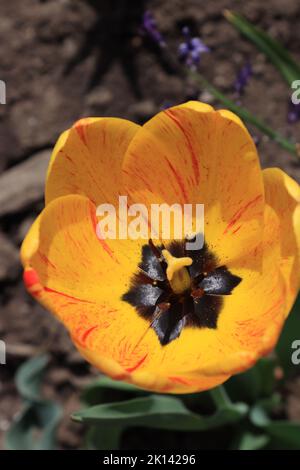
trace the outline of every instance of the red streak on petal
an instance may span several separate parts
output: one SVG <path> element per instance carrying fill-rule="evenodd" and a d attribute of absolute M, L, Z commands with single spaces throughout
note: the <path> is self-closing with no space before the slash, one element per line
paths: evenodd
<path fill-rule="evenodd" d="M 257 197 L 250 201 L 244 206 L 235 213 L 224 231 L 223 234 L 226 234 L 242 216 L 249 208 L 255 205 L 258 201 L 262 199 L 262 195 L 258 195 Z"/>
<path fill-rule="evenodd" d="M 87 122 L 87 120 L 85 119 L 81 119 L 74 124 L 74 128 L 75 128 L 80 138 L 87 147 L 87 143 L 85 134 L 84 129 Z"/>
<path fill-rule="evenodd" d="M 190 385 L 188 381 L 186 381 L 180 377 L 169 377 L 169 381 L 170 380 L 173 382 L 185 385 Z"/>
<path fill-rule="evenodd" d="M 78 298 L 64 293 L 58 291 L 50 288 L 48 287 L 44 287 L 44 290 L 47 292 L 56 294 L 69 299 L 74 300 L 78 302 L 93 304 L 94 302 L 83 299 Z"/>
<path fill-rule="evenodd" d="M 240 151 L 244 150 L 244 148 L 246 148 L 249 144 L 249 142 L 246 142 L 240 147 Z"/>
<path fill-rule="evenodd" d="M 43 288 L 40 283 L 38 276 L 36 272 L 33 268 L 29 268 L 31 269 L 26 269 L 23 274 L 23 280 L 26 288 L 30 294 L 34 297 L 39 297 L 42 292 L 43 292 Z"/>
<path fill-rule="evenodd" d="M 119 262 L 115 257 L 113 252 L 105 241 L 105 240 L 98 237 L 96 232 L 97 230 L 97 225 L 98 221 L 96 216 L 95 207 L 91 202 L 90 207 L 90 215 L 93 227 L 93 229 L 97 237 L 103 248 L 114 261 L 118 264 L 119 264 Z"/>
<path fill-rule="evenodd" d="M 191 142 L 190 139 L 180 121 L 172 110 L 165 110 L 165 114 L 173 120 L 173 121 L 181 131 L 183 133 L 192 158 L 192 164 L 195 176 L 196 184 L 200 183 L 199 182 L 200 176 L 198 161 L 198 159 Z"/>
<path fill-rule="evenodd" d="M 85 344 L 87 339 L 91 332 L 95 330 L 97 327 L 98 329 L 98 325 L 95 325 L 91 327 L 85 331 L 81 338 L 81 341 L 84 346 Z"/>
<path fill-rule="evenodd" d="M 129 378 L 129 374 L 127 373 L 119 373 L 121 374 L 114 375 L 112 378 L 115 380 L 121 381 L 125 380 Z"/>
<path fill-rule="evenodd" d="M 29 268 L 31 269 L 26 269 L 23 274 L 23 278 L 25 286 L 29 289 L 34 286 L 34 285 L 39 284 L 39 280 L 38 276 L 36 272 L 33 268 Z"/>
<path fill-rule="evenodd" d="M 237 227 L 232 233 L 236 233 L 241 229 L 242 225 L 241 225 Z"/>
<path fill-rule="evenodd" d="M 285 297 L 283 296 L 279 298 L 268 310 L 263 313 L 263 316 L 270 314 L 274 309 L 276 309 L 282 305 L 285 299 Z"/>
<path fill-rule="evenodd" d="M 173 385 L 169 383 L 162 387 L 160 391 L 163 392 L 167 392 L 173 389 Z"/>
<path fill-rule="evenodd" d="M 184 197 L 185 202 L 188 202 L 188 196 L 184 187 L 184 183 L 183 183 L 182 179 L 179 174 L 175 169 L 171 163 L 167 158 L 165 158 L 168 165 L 176 180 Z"/>
<path fill-rule="evenodd" d="M 140 359 L 137 363 L 137 364 L 130 368 L 127 368 L 126 371 L 128 372 L 132 372 L 139 368 L 144 362 L 148 355 L 147 353 L 145 356 Z"/>
<path fill-rule="evenodd" d="M 48 257 L 39 250 L 38 253 L 43 263 L 47 265 L 53 267 L 51 268 L 56 269 L 56 267 L 48 258 Z"/>
<path fill-rule="evenodd" d="M 63 155 L 68 161 L 74 165 L 74 162 L 72 158 L 66 153 L 64 149 L 60 149 L 59 154 Z"/>
<path fill-rule="evenodd" d="M 94 205 L 90 203 L 90 215 L 94 231 L 96 232 L 97 223 L 97 219 L 96 214 L 95 207 Z"/>

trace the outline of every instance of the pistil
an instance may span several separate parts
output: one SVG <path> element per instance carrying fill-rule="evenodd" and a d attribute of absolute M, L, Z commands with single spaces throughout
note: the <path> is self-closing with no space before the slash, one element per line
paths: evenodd
<path fill-rule="evenodd" d="M 167 264 L 166 275 L 172 289 L 175 294 L 180 294 L 188 290 L 191 286 L 191 278 L 188 271 L 186 267 L 191 265 L 193 261 L 190 257 L 183 257 L 179 258 L 175 257 L 167 250 L 163 248 L 162 254 Z"/>

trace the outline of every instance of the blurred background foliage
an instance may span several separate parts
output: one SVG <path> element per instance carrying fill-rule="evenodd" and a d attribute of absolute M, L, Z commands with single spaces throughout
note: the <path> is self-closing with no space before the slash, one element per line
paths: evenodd
<path fill-rule="evenodd" d="M 293 371 L 291 356 L 293 351 L 291 347 L 296 332 L 300 327 L 300 296 L 288 319 L 276 349 L 272 355 L 261 359 L 253 368 L 228 380 L 223 387 L 198 394 L 178 395 L 162 395 L 145 391 L 125 383 L 114 381 L 107 377 L 101 375 L 85 387 L 81 397 L 82 408 L 72 414 L 72 420 L 85 424 L 85 438 L 81 448 L 92 449 L 114 450 L 121 448 L 123 438 L 129 430 L 137 435 L 141 432 L 139 428 L 151 428 L 157 435 L 157 440 L 163 432 L 167 433 L 171 445 L 174 431 L 184 432 L 186 439 L 193 433 L 192 441 L 197 449 L 211 448 L 213 435 L 220 435 L 220 448 L 245 450 L 266 449 L 300 449 L 300 421 L 291 421 L 286 419 L 283 403 L 284 395 L 284 383 Z M 6 448 L 11 449 L 55 449 L 57 445 L 55 434 L 61 415 L 61 408 L 53 401 L 45 400 L 40 391 L 40 386 L 48 360 L 47 355 L 41 355 L 24 363 L 16 373 L 16 384 L 24 402 L 22 409 L 6 435 Z"/>

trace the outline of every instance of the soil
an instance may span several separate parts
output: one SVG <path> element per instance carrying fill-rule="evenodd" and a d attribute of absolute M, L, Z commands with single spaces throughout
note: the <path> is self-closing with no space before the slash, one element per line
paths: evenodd
<path fill-rule="evenodd" d="M 146 8 L 152 11 L 171 52 L 175 58 L 183 25 L 189 25 L 193 33 L 199 35 L 211 49 L 211 53 L 203 56 L 201 67 L 203 74 L 230 97 L 236 99 L 232 86 L 237 73 L 248 60 L 252 64 L 253 74 L 241 101 L 249 110 L 266 120 L 273 127 L 296 143 L 300 132 L 300 122 L 292 125 L 287 123 L 287 112 L 291 91 L 276 70 L 255 47 L 237 33 L 221 14 L 225 8 L 240 12 L 282 42 L 300 62 L 300 4 L 298 0 L 240 1 L 236 0 L 205 2 L 194 0 L 76 0 L 15 0 L 11 2 L 0 0 L 1 15 L 0 30 L 0 78 L 7 83 L 7 105 L 0 105 L 0 171 L 3 172 L 29 158 L 38 151 L 51 148 L 62 131 L 82 116 L 118 116 L 142 123 L 165 106 L 180 103 L 191 97 L 207 101 L 219 107 L 212 96 L 181 79 L 163 53 L 140 33 L 141 15 Z M 26 294 L 21 278 L 21 271 L 15 263 L 12 270 L 0 282 L 1 294 L 0 337 L 7 343 L 7 366 L 0 366 L 0 433 L 7 429 L 21 404 L 13 380 L 16 369 L 25 359 L 42 350 L 50 351 L 51 361 L 45 380 L 45 394 L 63 403 L 64 417 L 59 430 L 59 449 L 82 447 L 83 428 L 69 420 L 70 413 L 79 407 L 79 393 L 97 372 L 79 357 L 62 327 Z M 17 249 L 30 223 L 42 207 L 42 200 L 0 218 L 2 235 L 12 242 Z M 251 132 L 260 140 L 258 146 L 263 166 L 278 166 L 300 181 L 300 167 L 295 158 L 250 127 Z M 290 416 L 299 416 L 299 378 L 290 389 L 287 409 Z M 147 447 L 150 433 L 145 431 L 139 437 L 130 435 L 124 446 Z M 171 447 L 177 443 L 166 440 L 162 445 Z M 0 449 L 4 442 L 0 438 Z"/>

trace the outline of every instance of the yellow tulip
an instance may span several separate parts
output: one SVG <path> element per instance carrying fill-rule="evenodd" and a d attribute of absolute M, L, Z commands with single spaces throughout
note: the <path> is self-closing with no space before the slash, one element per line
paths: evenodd
<path fill-rule="evenodd" d="M 217 111 L 205 104 L 190 102 L 163 111 L 141 127 L 126 120 L 111 118 L 89 118 L 81 120 L 59 138 L 50 162 L 45 191 L 46 206 L 31 228 L 21 248 L 25 284 L 30 293 L 65 324 L 75 345 L 87 360 L 113 379 L 127 381 L 145 389 L 168 393 L 186 393 L 206 390 L 224 382 L 232 375 L 251 367 L 258 359 L 273 349 L 299 289 L 300 197 L 299 185 L 278 168 L 261 169 L 256 148 L 247 130 L 237 116 L 227 111 Z M 118 195 L 127 195 L 129 203 L 142 203 L 148 208 L 154 203 L 205 204 L 205 245 L 201 250 L 186 252 L 183 240 L 157 243 L 140 239 L 99 239 L 96 235 L 97 218 L 96 209 L 102 202 L 117 205 Z"/>

